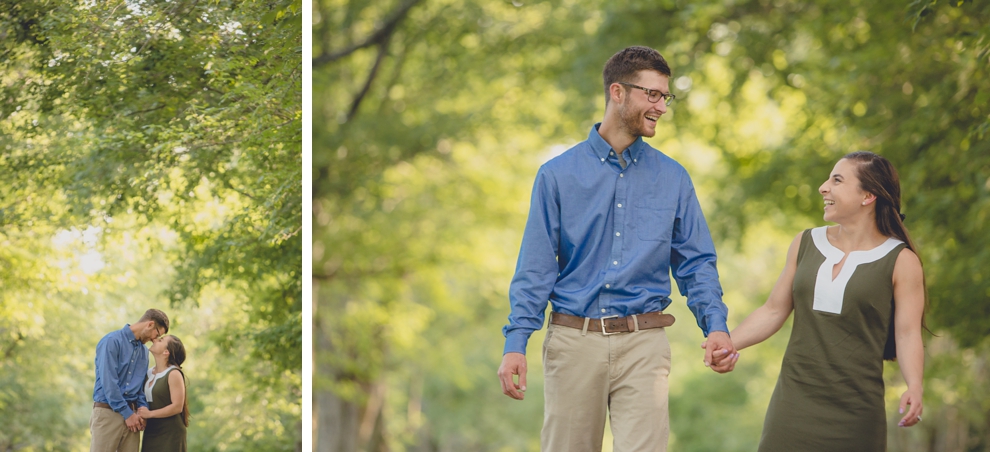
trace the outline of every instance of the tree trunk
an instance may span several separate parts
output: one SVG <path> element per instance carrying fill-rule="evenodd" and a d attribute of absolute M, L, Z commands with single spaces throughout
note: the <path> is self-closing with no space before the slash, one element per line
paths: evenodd
<path fill-rule="evenodd" d="M 313 412 L 314 424 L 314 452 L 357 452 L 357 443 L 360 424 L 360 410 L 356 403 L 344 400 L 328 388 L 315 384 L 313 391 L 314 397 Z M 321 378 L 334 378 L 334 369 L 324 360 L 317 359 L 320 354 L 333 353 L 333 346 L 331 342 L 328 327 L 317 314 L 317 307 L 319 298 L 317 294 L 318 282 L 314 281 L 313 288 L 314 307 L 313 312 L 313 331 L 315 344 L 313 357 L 315 373 L 314 380 Z"/>
<path fill-rule="evenodd" d="M 357 452 L 358 422 L 359 408 L 354 404 L 343 400 L 331 391 L 323 391 L 315 397 L 319 415 L 315 440 L 315 452 Z"/>

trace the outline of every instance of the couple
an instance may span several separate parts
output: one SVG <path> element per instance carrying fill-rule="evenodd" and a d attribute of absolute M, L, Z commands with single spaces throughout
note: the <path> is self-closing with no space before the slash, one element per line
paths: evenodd
<path fill-rule="evenodd" d="M 92 436 L 90 452 L 138 452 L 139 441 L 143 452 L 186 452 L 186 432 L 189 416 L 184 377 L 181 366 L 185 359 L 185 348 L 176 336 L 162 336 L 169 331 L 169 319 L 165 313 L 156 309 L 148 309 L 136 323 L 107 334 L 98 342 L 96 354 L 96 377 L 93 397 L 94 405 L 90 426 Z M 155 366 L 149 369 L 148 352 L 154 356 Z M 143 442 L 139 440 L 140 431 L 144 431 Z M 152 342 L 149 350 L 143 344 Z"/>
<path fill-rule="evenodd" d="M 706 337 L 704 364 L 721 374 L 733 370 L 741 349 L 760 342 L 777 332 L 793 310 L 795 318 L 790 341 L 767 413 L 759 451 L 884 451 L 887 445 L 882 360 L 897 357 L 908 388 L 900 400 L 902 428 L 921 422 L 923 353 L 921 333 L 926 294 L 922 266 L 900 215 L 900 187 L 896 170 L 884 157 L 867 152 L 855 152 L 840 159 L 819 189 L 824 201 L 824 220 L 837 224 L 800 232 L 791 243 L 785 267 L 765 304 L 751 314 L 729 336 L 716 265 L 715 249 L 691 181 L 684 167 L 642 141 L 655 135 L 656 123 L 675 96 L 669 92 L 670 67 L 656 50 L 632 46 L 610 57 L 603 72 L 606 107 L 604 120 L 591 129 L 588 139 L 542 166 L 537 175 L 517 267 L 509 291 L 511 310 L 499 378 L 504 394 L 522 401 L 526 387 L 526 346 L 531 333 L 542 326 L 548 299 L 552 304 L 542 356 L 545 374 L 545 416 L 540 445 L 544 452 L 600 452 L 606 415 L 610 416 L 615 452 L 666 451 L 669 433 L 668 388 L 671 354 L 664 328 L 673 324 L 673 317 L 662 312 L 670 303 L 670 272 Z"/>

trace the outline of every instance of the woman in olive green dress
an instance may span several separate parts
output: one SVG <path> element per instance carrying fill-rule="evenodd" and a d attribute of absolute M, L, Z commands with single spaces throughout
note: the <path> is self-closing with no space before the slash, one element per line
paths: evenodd
<path fill-rule="evenodd" d="M 183 344 L 177 337 L 170 335 L 155 340 L 149 350 L 155 359 L 155 368 L 149 369 L 144 391 L 150 408 L 140 407 L 137 413 L 147 421 L 142 440 L 142 452 L 186 452 L 186 429 L 188 425 L 189 416 L 184 376 L 180 367 L 185 359 L 185 350 Z"/>
<path fill-rule="evenodd" d="M 775 334 L 794 310 L 794 323 L 778 381 L 768 408 L 759 451 L 885 451 L 887 426 L 884 402 L 883 360 L 897 357 L 907 388 L 900 400 L 900 427 L 910 427 L 921 421 L 922 405 L 923 344 L 921 335 L 926 297 L 922 265 L 900 214 L 900 185 L 896 170 L 884 157 L 868 152 L 854 152 L 841 159 L 819 191 L 824 201 L 824 219 L 837 225 L 806 230 L 795 237 L 788 251 L 785 267 L 765 304 L 753 312 L 730 334 L 737 351 L 758 343 Z M 737 354 L 722 359 L 738 360 Z"/>

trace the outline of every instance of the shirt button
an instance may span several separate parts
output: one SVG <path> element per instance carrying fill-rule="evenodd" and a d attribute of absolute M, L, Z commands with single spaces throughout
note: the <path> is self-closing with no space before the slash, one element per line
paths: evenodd
<path fill-rule="evenodd" d="M 601 309 L 601 312 L 604 313 L 606 312 L 606 309 L 602 308 L 604 309 Z"/>
<path fill-rule="evenodd" d="M 610 284 L 606 284 L 605 287 L 606 288 L 610 288 Z"/>
<path fill-rule="evenodd" d="M 601 161 L 603 162 L 606 160 L 603 158 L 601 158 Z"/>
<path fill-rule="evenodd" d="M 637 159 L 633 159 L 633 162 L 637 162 Z"/>
<path fill-rule="evenodd" d="M 621 233 L 620 232 L 616 232 L 615 236 L 616 235 L 617 236 L 621 236 Z"/>
<path fill-rule="evenodd" d="M 616 207 L 621 208 L 622 206 L 622 204 L 620 203 L 616 205 L 618 206 Z"/>
<path fill-rule="evenodd" d="M 614 152 L 610 152 L 610 155 L 614 155 Z"/>
<path fill-rule="evenodd" d="M 624 174 L 620 173 L 620 178 L 624 177 Z"/>
<path fill-rule="evenodd" d="M 613 265 L 617 265 L 619 263 L 617 261 L 613 261 Z"/>

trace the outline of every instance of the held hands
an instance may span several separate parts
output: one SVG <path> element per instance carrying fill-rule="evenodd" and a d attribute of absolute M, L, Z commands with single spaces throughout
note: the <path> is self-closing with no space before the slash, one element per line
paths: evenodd
<path fill-rule="evenodd" d="M 142 419 L 149 419 L 153 416 L 151 416 L 151 411 L 146 407 L 142 407 L 144 406 L 138 408 L 137 413 Z"/>
<path fill-rule="evenodd" d="M 129 431 L 134 432 L 143 431 L 146 425 L 145 420 L 136 413 L 134 413 L 124 421 Z"/>
<path fill-rule="evenodd" d="M 521 353 L 511 352 L 504 354 L 502 362 L 498 370 L 498 374 L 503 392 L 505 395 L 518 400 L 523 400 L 526 389 L 526 378 L 527 368 L 526 357 Z M 518 385 L 514 381 L 514 375 L 519 375 L 519 380 Z"/>
<path fill-rule="evenodd" d="M 906 406 L 910 406 L 903 418 L 898 423 L 898 427 L 911 427 L 923 420 L 921 416 L 923 410 L 922 401 L 922 389 L 913 389 L 909 387 L 902 395 L 900 402 L 899 413 L 905 413 Z"/>
<path fill-rule="evenodd" d="M 705 340 L 700 346 L 705 349 L 705 355 L 704 362 L 706 366 L 719 373 L 726 373 L 732 371 L 736 362 L 738 361 L 739 355 L 727 333 L 720 331 L 716 331 L 710 333 L 706 341 Z"/>

